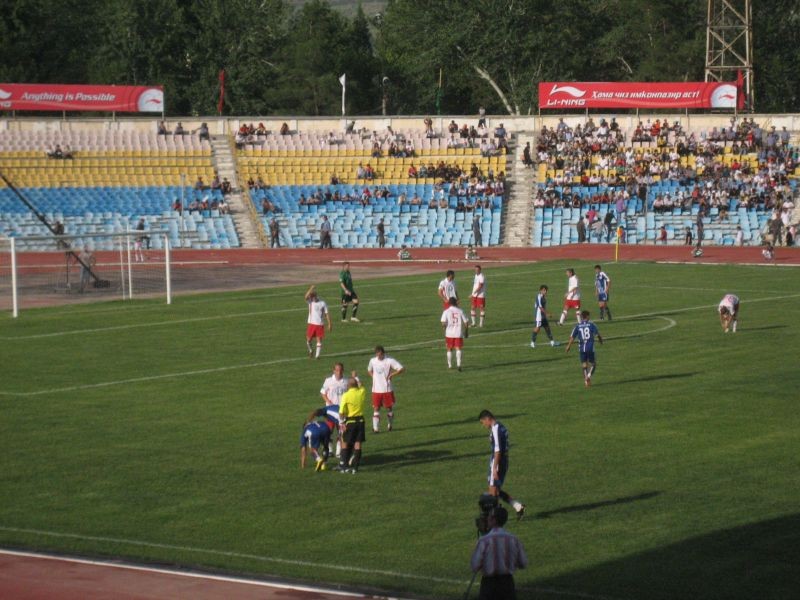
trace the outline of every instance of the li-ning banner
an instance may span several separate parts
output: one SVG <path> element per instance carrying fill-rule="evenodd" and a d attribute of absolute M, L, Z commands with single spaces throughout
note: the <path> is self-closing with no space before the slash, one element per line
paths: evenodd
<path fill-rule="evenodd" d="M 707 82 L 669 82 L 647 83 L 615 82 L 540 82 L 539 87 L 539 109 L 595 108 L 732 108 L 737 108 L 737 85 L 733 83 Z"/>
<path fill-rule="evenodd" d="M 12 84 L 0 83 L 0 110 L 39 111 L 94 111 L 117 112 L 162 112 L 164 107 L 163 87 L 158 86 L 65 85 L 61 84 Z"/>

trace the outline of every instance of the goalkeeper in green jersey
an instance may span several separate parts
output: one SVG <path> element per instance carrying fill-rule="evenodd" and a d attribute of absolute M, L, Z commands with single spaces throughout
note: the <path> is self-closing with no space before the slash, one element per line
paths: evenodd
<path fill-rule="evenodd" d="M 350 269 L 350 262 L 345 262 L 342 270 L 339 275 L 339 282 L 341 289 L 341 314 L 343 322 L 347 321 L 347 317 L 348 305 L 352 303 L 353 307 L 351 319 L 352 322 L 361 322 L 357 317 L 359 306 L 359 301 L 358 296 L 354 289 Z"/>

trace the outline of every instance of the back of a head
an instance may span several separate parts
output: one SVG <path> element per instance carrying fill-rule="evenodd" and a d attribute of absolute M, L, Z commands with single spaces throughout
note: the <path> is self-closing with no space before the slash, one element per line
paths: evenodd
<path fill-rule="evenodd" d="M 508 511 L 504 507 L 500 506 L 496 506 L 491 510 L 490 516 L 494 517 L 495 522 L 497 527 L 503 527 L 507 523 L 508 519 Z"/>

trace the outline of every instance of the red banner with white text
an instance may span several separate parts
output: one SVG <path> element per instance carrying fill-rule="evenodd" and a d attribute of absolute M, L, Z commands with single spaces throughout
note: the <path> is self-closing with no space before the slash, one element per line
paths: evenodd
<path fill-rule="evenodd" d="M 680 109 L 695 108 L 707 109 L 736 108 L 738 89 L 735 82 L 659 82 L 655 83 L 609 82 L 540 82 L 539 87 L 539 109 L 604 108 L 659 108 Z"/>
<path fill-rule="evenodd" d="M 0 110 L 37 111 L 93 111 L 116 112 L 162 112 L 164 108 L 164 95 L 162 86 L 125 86 L 46 84 L 14 84 L 0 83 Z"/>

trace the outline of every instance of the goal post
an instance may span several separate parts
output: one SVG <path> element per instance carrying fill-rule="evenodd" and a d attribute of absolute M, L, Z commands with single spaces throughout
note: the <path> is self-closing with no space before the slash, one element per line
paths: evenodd
<path fill-rule="evenodd" d="M 23 236 L 0 239 L 0 310 L 9 310 L 15 318 L 23 308 L 115 300 L 127 301 L 137 298 L 164 298 L 167 304 L 171 304 L 170 257 L 169 236 L 164 232 L 129 232 L 52 236 Z"/>

